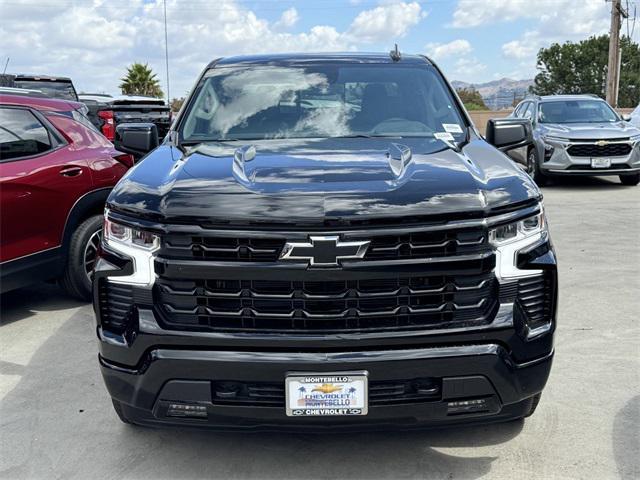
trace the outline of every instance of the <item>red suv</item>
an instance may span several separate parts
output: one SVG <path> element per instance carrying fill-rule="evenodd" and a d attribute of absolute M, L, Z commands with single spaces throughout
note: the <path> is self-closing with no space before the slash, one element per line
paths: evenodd
<path fill-rule="evenodd" d="M 133 163 L 133 157 L 118 151 L 89 121 L 83 114 L 84 105 L 76 102 L 24 96 L 0 94 L 0 291 L 4 292 L 38 281 L 58 278 L 62 286 L 72 295 L 86 300 L 90 299 L 92 270 L 100 240 L 104 203 L 111 189 Z"/>

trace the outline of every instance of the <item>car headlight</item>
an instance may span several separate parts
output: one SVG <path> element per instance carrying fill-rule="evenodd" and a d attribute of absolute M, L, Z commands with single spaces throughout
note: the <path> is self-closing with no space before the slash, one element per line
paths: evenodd
<path fill-rule="evenodd" d="M 154 252 L 159 248 L 160 240 L 158 236 L 152 233 L 130 227 L 116 222 L 109 218 L 108 211 L 105 214 L 103 230 L 103 240 L 109 248 L 130 258 L 133 266 L 133 273 L 125 276 L 113 276 L 109 278 L 110 282 L 125 284 L 133 284 L 151 287 L 155 280 L 155 274 L 153 265 L 154 257 Z"/>
<path fill-rule="evenodd" d="M 502 279 L 507 279 L 530 276 L 540 274 L 542 270 L 522 270 L 517 267 L 517 256 L 519 252 L 537 243 L 548 240 L 548 233 L 547 224 L 544 212 L 541 206 L 540 212 L 536 214 L 514 222 L 496 227 L 489 231 L 489 241 L 495 247 L 496 253 L 496 275 Z"/>

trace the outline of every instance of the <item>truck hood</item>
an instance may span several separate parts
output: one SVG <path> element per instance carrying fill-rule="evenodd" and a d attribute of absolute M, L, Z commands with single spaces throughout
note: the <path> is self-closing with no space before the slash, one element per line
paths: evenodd
<path fill-rule="evenodd" d="M 541 124 L 541 134 L 555 136 L 572 140 L 624 138 L 640 134 L 640 130 L 627 122 L 622 121 L 611 123 L 584 123 L 562 124 Z"/>
<path fill-rule="evenodd" d="M 398 140 L 411 149 L 412 159 L 400 175 L 394 174 L 389 164 L 390 139 L 273 140 L 253 142 L 257 152 L 254 159 L 244 163 L 244 169 L 234 168 L 234 151 L 243 145 L 238 142 L 201 145 L 184 153 L 173 146 L 161 146 L 128 172 L 112 191 L 108 201 L 109 208 L 167 223 L 244 224 L 267 222 L 271 224 L 323 224 L 328 220 L 348 221 L 355 219 L 391 218 L 442 215 L 458 218 L 484 216 L 492 211 L 540 197 L 540 192 L 531 179 L 500 152 L 481 140 L 473 140 L 459 152 L 444 147 L 441 142 L 431 139 L 404 139 Z"/>

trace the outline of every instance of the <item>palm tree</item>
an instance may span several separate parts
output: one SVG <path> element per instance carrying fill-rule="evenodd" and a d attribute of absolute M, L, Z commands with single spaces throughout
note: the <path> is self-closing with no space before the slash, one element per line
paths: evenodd
<path fill-rule="evenodd" d="M 122 82 L 119 87 L 124 95 L 138 95 L 161 98 L 164 95 L 160 87 L 159 81 L 156 74 L 148 66 L 148 64 L 134 63 L 127 68 L 127 72 L 125 77 L 121 79 Z"/>

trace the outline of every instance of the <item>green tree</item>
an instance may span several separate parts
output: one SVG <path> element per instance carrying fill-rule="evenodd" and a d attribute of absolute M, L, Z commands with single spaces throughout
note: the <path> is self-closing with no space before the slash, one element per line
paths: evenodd
<path fill-rule="evenodd" d="M 181 97 L 179 98 L 173 98 L 170 102 L 171 111 L 176 112 L 178 112 L 182 106 L 185 100 L 185 97 Z"/>
<path fill-rule="evenodd" d="M 609 35 L 593 36 L 577 43 L 567 42 L 563 44 L 554 43 L 550 47 L 540 49 L 537 56 L 537 68 L 540 72 L 536 75 L 531 91 L 540 95 L 565 94 L 578 94 L 591 93 L 605 98 L 608 57 Z M 634 107 L 640 102 L 640 46 L 628 37 L 622 37 L 621 42 L 621 65 L 619 99 L 618 103 L 620 107 Z"/>
<path fill-rule="evenodd" d="M 160 87 L 159 81 L 156 74 L 148 66 L 148 64 L 134 63 L 128 67 L 125 77 L 121 79 L 121 83 L 119 87 L 124 95 L 139 95 L 160 98 L 164 95 Z"/>
<path fill-rule="evenodd" d="M 489 110 L 484 101 L 482 97 L 478 91 L 471 87 L 472 88 L 463 88 L 457 89 L 457 92 L 464 105 L 467 110 Z"/>

